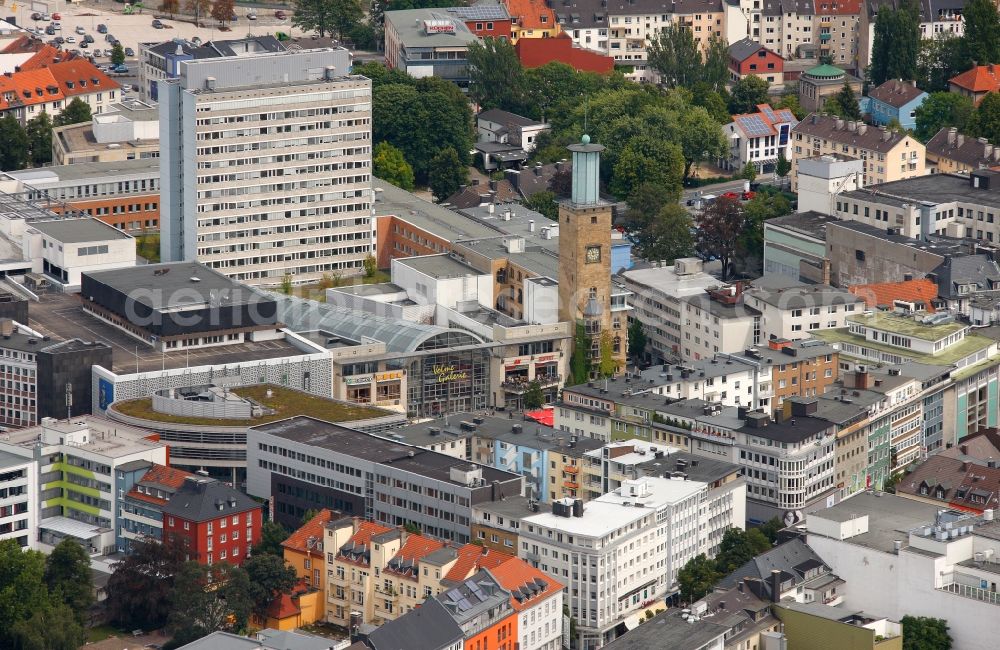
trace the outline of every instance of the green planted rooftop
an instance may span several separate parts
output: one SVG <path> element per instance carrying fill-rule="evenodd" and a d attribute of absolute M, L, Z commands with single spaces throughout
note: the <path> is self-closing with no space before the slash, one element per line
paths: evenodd
<path fill-rule="evenodd" d="M 883 352 L 916 362 L 932 365 L 946 366 L 953 365 L 960 360 L 991 346 L 994 342 L 986 337 L 975 335 L 967 335 L 959 342 L 936 354 L 921 353 L 911 349 L 901 348 L 878 342 L 851 333 L 846 329 L 837 329 L 819 330 L 811 332 L 812 336 L 830 344 L 850 344 Z M 841 354 L 857 358 L 864 358 L 844 352 L 841 347 Z"/>
<path fill-rule="evenodd" d="M 877 312 L 870 315 L 857 315 L 849 316 L 847 320 L 868 327 L 928 341 L 938 341 L 964 329 L 969 326 L 954 322 L 932 325 L 920 323 L 911 316 L 900 315 L 890 312 Z"/>
<path fill-rule="evenodd" d="M 392 413 L 381 409 L 338 401 L 275 385 L 261 384 L 257 385 L 232 388 L 232 393 L 257 403 L 273 411 L 258 418 L 246 419 L 230 419 L 183 416 L 158 412 L 152 409 L 152 398 L 148 397 L 115 403 L 112 409 L 126 416 L 160 422 L 206 426 L 239 427 L 255 426 L 301 415 L 336 423 L 384 417 Z M 266 396 L 269 389 L 272 396 Z"/>

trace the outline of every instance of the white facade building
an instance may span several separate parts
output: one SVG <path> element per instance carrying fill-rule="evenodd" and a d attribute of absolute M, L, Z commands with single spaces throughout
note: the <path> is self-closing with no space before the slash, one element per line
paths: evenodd
<path fill-rule="evenodd" d="M 745 304 L 761 312 L 760 323 L 762 340 L 780 339 L 795 340 L 806 338 L 817 330 L 843 328 L 847 326 L 847 316 L 865 312 L 865 301 L 846 290 L 824 285 L 804 285 L 782 289 L 751 289 L 744 293 Z"/>
<path fill-rule="evenodd" d="M 134 461 L 144 461 L 165 465 L 168 458 L 166 445 L 151 439 L 152 432 L 89 416 L 84 416 L 70 420 L 44 418 L 39 426 L 8 432 L 0 442 L 0 453 L 5 457 L 18 457 L 36 468 L 37 476 L 24 485 L 34 489 L 28 499 L 37 504 L 37 535 L 28 540 L 30 547 L 49 551 L 66 537 L 78 540 L 91 555 L 115 553 L 115 534 L 118 516 L 118 496 L 115 489 L 116 468 Z"/>
<path fill-rule="evenodd" d="M 748 163 L 752 163 L 758 173 L 769 173 L 774 171 L 777 162 L 782 155 L 786 161 L 790 161 L 792 156 L 790 131 L 799 122 L 789 109 L 774 109 L 769 105 L 760 105 L 758 112 L 734 116 L 732 121 L 723 128 L 729 143 L 729 156 L 724 165 L 731 169 L 741 169 Z"/>
<path fill-rule="evenodd" d="M 199 261 L 229 276 L 251 284 L 278 285 L 288 275 L 294 283 L 318 280 L 325 274 L 360 275 L 365 258 L 374 251 L 374 224 L 371 215 L 371 81 L 348 73 L 351 55 L 344 49 L 317 49 L 187 61 L 179 65 L 179 78 L 160 81 L 161 167 L 161 260 L 166 261 Z"/>
<path fill-rule="evenodd" d="M 23 236 L 23 253 L 26 259 L 30 259 L 34 273 L 41 273 L 66 287 L 80 287 L 82 273 L 124 268 L 135 266 L 137 258 L 136 244 L 133 237 L 95 218 L 87 217 L 27 222 Z"/>
<path fill-rule="evenodd" d="M 37 537 L 38 508 L 39 504 L 37 484 L 38 476 L 36 460 L 4 451 L 0 451 L 0 540 L 14 539 L 23 547 L 32 547 Z"/>
<path fill-rule="evenodd" d="M 728 528 L 731 520 L 718 517 L 708 497 L 708 485 L 702 482 L 647 477 L 625 482 L 615 491 L 588 502 L 565 500 L 553 502 L 551 513 L 542 513 L 524 518 L 520 523 L 518 555 L 567 585 L 567 598 L 571 614 L 577 621 L 581 649 L 591 650 L 614 638 L 617 625 L 638 615 L 676 590 L 676 572 L 691 558 L 708 551 L 710 537 L 715 527 Z"/>
<path fill-rule="evenodd" d="M 989 509 L 980 518 L 952 510 L 941 510 L 939 504 L 928 504 L 884 493 L 862 493 L 837 506 L 808 515 L 806 523 L 808 545 L 849 585 L 844 595 L 844 607 L 876 612 L 896 620 L 906 615 L 939 618 L 947 621 L 954 647 L 964 650 L 992 650 L 996 645 L 1000 598 L 996 588 L 1000 578 L 1000 524 Z"/>

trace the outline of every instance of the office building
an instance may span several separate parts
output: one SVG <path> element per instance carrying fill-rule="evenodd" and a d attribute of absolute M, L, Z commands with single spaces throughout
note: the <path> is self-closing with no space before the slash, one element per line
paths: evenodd
<path fill-rule="evenodd" d="M 106 555 L 116 552 L 116 535 L 120 515 L 118 510 L 125 493 L 119 495 L 116 485 L 116 474 L 135 460 L 163 465 L 167 463 L 167 446 L 157 441 L 152 432 L 109 422 L 89 415 L 69 420 L 44 419 L 39 426 L 7 432 L 0 441 L 0 452 L 21 458 L 34 464 L 38 479 L 35 492 L 29 494 L 29 503 L 35 503 L 37 536 L 27 541 L 32 548 L 49 551 L 67 537 L 76 540 L 92 555 Z"/>
<path fill-rule="evenodd" d="M 446 455 L 302 416 L 256 427 L 249 433 L 247 493 L 262 498 L 272 498 L 275 512 L 282 515 L 300 492 L 317 507 L 327 507 L 389 526 L 416 524 L 428 535 L 464 543 L 470 541 L 471 507 L 476 503 L 522 494 L 524 489 L 522 476 L 461 460 Z"/>
<path fill-rule="evenodd" d="M 849 585 L 844 594 L 843 607 L 879 613 L 896 621 L 907 615 L 946 619 L 954 646 L 971 650 L 988 650 L 994 646 L 996 610 L 1000 600 L 993 586 L 997 581 L 998 526 L 992 510 L 986 510 L 981 517 L 884 493 L 863 493 L 831 508 L 809 514 L 806 521 L 806 542 Z"/>
<path fill-rule="evenodd" d="M 157 158 L 159 154 L 159 113 L 156 106 L 136 99 L 127 99 L 111 106 L 107 111 L 92 116 L 92 121 L 53 128 L 52 137 L 52 165 L 62 166 L 78 163 L 118 162 L 142 159 Z"/>
<path fill-rule="evenodd" d="M 177 78 L 160 82 L 161 177 L 161 260 L 166 261 L 198 261 L 237 280 L 252 284 L 279 285 L 287 277 L 296 283 L 320 280 L 324 274 L 360 275 L 364 259 L 373 252 L 374 232 L 371 216 L 371 81 L 349 75 L 350 55 L 345 49 L 328 48 L 190 60 L 179 63 Z"/>
<path fill-rule="evenodd" d="M 13 539 L 22 547 L 32 547 L 37 539 L 37 528 L 39 517 L 39 506 L 37 482 L 38 478 L 37 465 L 34 459 L 0 450 L 0 541 Z"/>
<path fill-rule="evenodd" d="M 819 330 L 845 327 L 847 315 L 864 311 L 864 301 L 845 289 L 840 289 L 821 284 L 808 284 L 775 289 L 753 288 L 744 292 L 744 304 L 760 312 L 760 327 L 762 340 L 800 340 Z"/>
<path fill-rule="evenodd" d="M 427 8 L 385 12 L 385 59 L 387 67 L 400 70 L 415 77 L 433 76 L 453 82 L 463 89 L 468 87 L 470 80 L 467 57 L 467 51 L 470 44 L 478 42 L 478 38 L 465 21 L 445 10 Z"/>

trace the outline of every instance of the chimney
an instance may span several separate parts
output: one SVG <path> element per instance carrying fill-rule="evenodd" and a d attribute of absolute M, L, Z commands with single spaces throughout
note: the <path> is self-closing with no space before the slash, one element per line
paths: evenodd
<path fill-rule="evenodd" d="M 858 125 L 858 133 L 859 135 L 863 135 L 867 132 L 867 128 L 868 128 L 866 124 L 859 122 Z"/>
<path fill-rule="evenodd" d="M 854 388 L 859 389 L 868 389 L 870 386 L 871 377 L 867 370 L 864 366 L 859 366 L 855 372 L 854 377 Z"/>
<path fill-rule="evenodd" d="M 967 455 L 968 453 L 968 445 L 966 444 L 960 444 L 959 447 L 960 450 L 963 455 Z"/>
<path fill-rule="evenodd" d="M 956 142 L 957 128 L 955 127 L 949 127 L 947 131 L 947 144 L 952 145 Z"/>
<path fill-rule="evenodd" d="M 856 132 L 857 128 L 857 122 L 856 122 L 852 120 L 847 123 L 848 130 L 853 133 L 854 132 Z"/>
<path fill-rule="evenodd" d="M 845 122 L 843 119 L 839 118 L 836 121 L 835 126 L 836 130 L 843 130 L 844 126 L 845 126 Z"/>
<path fill-rule="evenodd" d="M 770 576 L 771 597 L 771 601 L 776 603 L 780 602 L 781 596 L 780 589 L 781 591 L 781 570 L 773 569 Z"/>
<path fill-rule="evenodd" d="M 963 134 L 957 134 L 956 141 L 956 146 L 960 148 L 964 145 L 965 137 Z"/>

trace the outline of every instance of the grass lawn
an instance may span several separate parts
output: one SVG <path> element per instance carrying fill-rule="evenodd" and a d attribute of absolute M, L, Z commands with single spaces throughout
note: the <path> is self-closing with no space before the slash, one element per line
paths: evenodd
<path fill-rule="evenodd" d="M 379 409 L 343 403 L 302 392 L 273 385 L 255 385 L 231 389 L 233 393 L 261 404 L 275 412 L 250 420 L 237 420 L 183 416 L 160 413 L 153 410 L 151 398 L 141 398 L 116 404 L 115 409 L 122 414 L 133 417 L 180 424 L 232 426 L 248 426 L 262 424 L 298 415 L 305 415 L 332 422 L 345 422 L 384 416 L 387 412 Z M 268 398 L 265 393 L 269 388 L 272 392 L 272 397 Z"/>
<path fill-rule="evenodd" d="M 374 284 L 390 282 L 391 277 L 388 271 L 378 270 L 372 277 L 362 276 L 341 279 L 337 281 L 326 280 L 292 287 L 291 294 L 296 296 L 321 302 L 326 302 L 326 289 L 336 287 L 350 286 L 362 284 Z M 281 292 L 279 288 L 274 291 Z"/>
<path fill-rule="evenodd" d="M 123 632 L 109 625 L 103 625 L 99 626 L 93 627 L 87 629 L 87 643 L 92 643 L 104 640 L 113 637 L 123 635 Z"/>
<path fill-rule="evenodd" d="M 150 263 L 160 263 L 160 237 L 159 233 L 147 233 L 145 234 L 137 235 L 135 239 L 136 241 L 137 254 L 146 259 Z"/>

